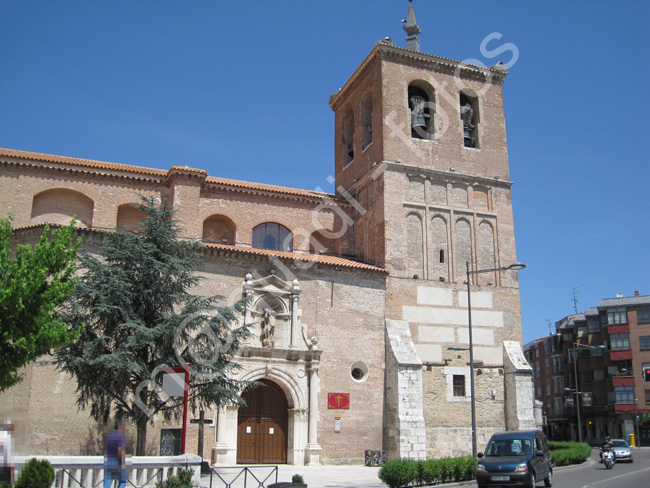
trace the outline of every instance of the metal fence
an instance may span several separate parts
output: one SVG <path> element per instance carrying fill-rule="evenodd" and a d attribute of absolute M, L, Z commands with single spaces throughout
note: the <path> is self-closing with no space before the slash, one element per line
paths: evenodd
<path fill-rule="evenodd" d="M 209 488 L 248 488 L 250 479 L 250 486 L 257 488 L 265 488 L 274 483 L 278 483 L 278 466 L 264 465 L 256 465 L 254 466 L 212 467 L 210 474 L 210 483 Z"/>

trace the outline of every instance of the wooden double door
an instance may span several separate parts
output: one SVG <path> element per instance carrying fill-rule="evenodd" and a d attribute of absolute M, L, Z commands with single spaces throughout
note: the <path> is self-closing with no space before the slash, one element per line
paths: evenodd
<path fill-rule="evenodd" d="M 243 394 L 246 405 L 239 408 L 238 419 L 237 464 L 283 464 L 287 462 L 287 441 L 288 407 L 286 396 L 279 386 L 269 380 L 260 380 L 260 386 Z"/>

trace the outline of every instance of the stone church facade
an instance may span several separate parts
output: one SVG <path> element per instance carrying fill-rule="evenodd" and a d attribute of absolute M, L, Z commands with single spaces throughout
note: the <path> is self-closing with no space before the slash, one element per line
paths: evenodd
<path fill-rule="evenodd" d="M 247 397 L 248 407 L 218 407 L 205 414 L 215 422 L 206 429 L 203 457 L 217 464 L 284 462 L 293 464 L 362 463 L 365 450 L 386 450 L 389 458 L 458 455 L 471 452 L 466 261 L 473 271 L 506 267 L 516 259 L 502 89 L 507 73 L 498 67 L 482 68 L 419 52 L 414 12 L 410 7 L 406 50 L 388 40 L 380 41 L 329 103 L 335 114 L 335 194 L 331 194 L 218 178 L 203 170 L 180 166 L 162 170 L 0 148 L 0 216 L 13 215 L 16 242 L 35 242 L 44 223 L 65 224 L 75 215 L 86 248 L 98 252 L 104 234 L 114 229 L 135 230 L 142 216 L 135 207 L 141 194 L 172 202 L 185 239 L 203 239 L 200 294 L 222 294 L 230 303 L 244 296 L 250 300 L 243 322 L 254 324 L 254 335 L 236 359 L 242 366 L 238 378 L 262 381 L 265 387 Z M 510 270 L 471 275 L 477 437 L 480 450 L 494 431 L 534 427 L 531 370 L 520 349 L 522 336 L 517 273 Z M 77 454 L 92 422 L 76 409 L 73 382 L 47 365 L 28 366 L 23 383 L 0 395 L 0 414 L 15 419 L 19 444 L 32 454 Z M 159 421 L 149 434 L 152 445 L 158 446 L 163 425 Z M 187 451 L 196 452 L 197 428 L 191 424 Z"/>

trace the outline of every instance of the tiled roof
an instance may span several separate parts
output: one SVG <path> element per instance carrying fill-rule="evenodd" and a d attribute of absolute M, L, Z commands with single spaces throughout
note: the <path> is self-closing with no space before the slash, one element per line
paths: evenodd
<path fill-rule="evenodd" d="M 208 177 L 206 180 L 207 183 L 229 186 L 244 189 L 267 191 L 274 193 L 288 194 L 320 199 L 327 198 L 339 201 L 340 199 L 334 195 L 329 193 L 306 190 L 259 183 L 255 183 L 216 177 Z"/>
<path fill-rule="evenodd" d="M 0 148 L 0 158 L 4 157 L 29 160 L 50 163 L 55 163 L 102 170 L 108 170 L 162 177 L 167 177 L 171 170 L 180 171 L 185 170 L 208 175 L 206 171 L 182 166 L 173 166 L 170 170 L 166 170 L 130 165 L 93 160 L 54 155 Z M 327 193 L 272 185 L 248 182 L 216 177 L 207 177 L 205 182 L 248 190 L 264 191 L 272 193 L 299 196 L 311 198 L 336 200 L 337 203 L 346 204 L 341 199 L 332 194 Z"/>
<path fill-rule="evenodd" d="M 53 163 L 65 164 L 90 168 L 112 170 L 129 172 L 146 175 L 165 176 L 169 173 L 165 170 L 129 165 L 105 162 L 101 161 L 84 159 L 62 156 L 51 155 L 31 152 L 0 148 L 0 157 L 7 157 Z"/>
<path fill-rule="evenodd" d="M 598 306 L 598 309 L 613 307 L 632 306 L 639 306 L 650 305 L 650 296 L 635 296 L 633 297 L 629 297 L 613 298 L 603 299 Z"/>
<path fill-rule="evenodd" d="M 389 273 L 383 268 L 351 259 L 337 256 L 318 254 L 314 254 L 287 252 L 243 247 L 221 244 L 204 242 L 203 245 L 208 248 L 215 249 L 226 252 L 232 252 L 251 255 L 266 256 L 274 256 L 283 259 L 288 259 L 340 267 L 384 273 Z M 33 224 L 25 227 L 14 228 L 14 231 L 24 231 L 32 229 L 43 228 L 46 224 Z M 77 230 L 88 232 L 106 233 L 112 231 L 93 229 L 89 229 L 81 227 Z M 63 227 L 59 224 L 47 224 L 52 228 Z"/>
<path fill-rule="evenodd" d="M 318 254 L 307 254 L 251 248 L 240 247 L 231 245 L 212 243 L 202 243 L 207 247 L 224 251 L 263 256 L 273 256 L 284 259 L 289 259 L 320 264 L 350 268 L 355 269 L 389 273 L 385 269 L 369 264 L 337 256 Z"/>

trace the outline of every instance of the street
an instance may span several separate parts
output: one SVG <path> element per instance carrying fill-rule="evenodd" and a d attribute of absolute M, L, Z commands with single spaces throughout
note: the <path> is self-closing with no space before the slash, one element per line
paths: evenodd
<path fill-rule="evenodd" d="M 553 487 L 558 488 L 617 488 L 621 487 L 636 488 L 650 488 L 650 449 L 641 448 L 633 450 L 634 463 L 617 462 L 611 470 L 607 470 L 599 461 L 598 450 L 593 450 L 592 455 L 588 463 L 579 466 L 559 467 L 554 472 L 554 480 Z M 543 486 L 542 481 L 536 486 Z"/>

